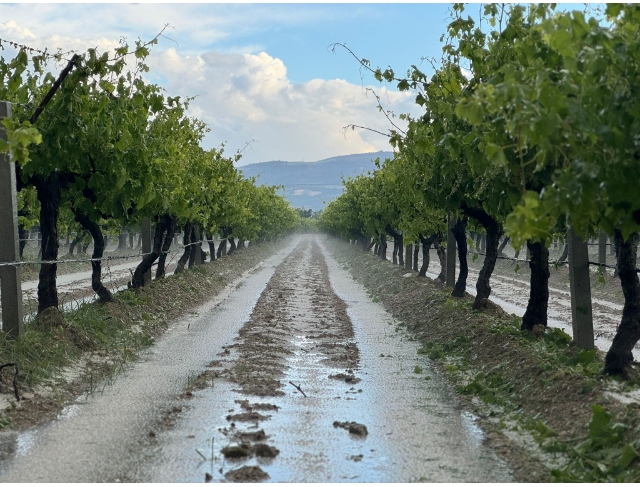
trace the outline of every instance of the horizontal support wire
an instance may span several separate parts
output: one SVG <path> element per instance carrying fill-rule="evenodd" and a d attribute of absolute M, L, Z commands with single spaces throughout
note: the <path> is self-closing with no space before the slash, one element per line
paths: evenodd
<path fill-rule="evenodd" d="M 497 256 L 497 259 L 509 260 L 519 262 L 531 262 L 530 260 L 524 259 L 518 259 L 506 256 Z M 612 265 L 588 261 L 589 265 L 614 269 L 617 267 Z M 563 261 L 551 260 L 547 262 L 553 265 L 564 264 L 568 264 L 568 261 Z M 486 253 L 470 251 L 468 251 L 467 254 L 474 254 L 486 256 Z M 640 274 L 640 269 L 636 268 L 636 272 Z"/>
<path fill-rule="evenodd" d="M 99 258 L 72 259 L 66 260 L 42 261 L 27 261 L 5 262 L 0 263 L 0 267 L 14 266 L 14 267 L 31 264 L 53 264 L 77 262 L 111 261 L 116 260 L 120 260 L 146 256 L 152 254 L 152 252 L 123 256 L 111 256 Z M 176 249 L 158 252 L 158 255 L 167 254 L 178 251 L 197 244 L 208 243 L 208 240 L 202 240 L 190 243 L 185 245 L 181 245 Z"/>

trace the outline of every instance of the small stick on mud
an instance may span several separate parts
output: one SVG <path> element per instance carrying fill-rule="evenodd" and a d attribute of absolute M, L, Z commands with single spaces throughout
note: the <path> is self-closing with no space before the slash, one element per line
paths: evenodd
<path fill-rule="evenodd" d="M 206 461 L 208 459 L 197 449 L 194 450 Z"/>
<path fill-rule="evenodd" d="M 306 395 L 299 385 L 296 385 L 291 381 L 288 382 L 296 388 L 296 389 L 302 393 L 304 397 L 308 397 Z"/>

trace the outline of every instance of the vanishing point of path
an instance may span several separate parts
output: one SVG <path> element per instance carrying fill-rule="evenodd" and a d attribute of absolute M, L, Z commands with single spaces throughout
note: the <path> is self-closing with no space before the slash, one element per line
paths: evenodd
<path fill-rule="evenodd" d="M 471 415 L 460 408 L 450 387 L 417 351 L 419 345 L 400 331 L 392 317 L 330 257 L 331 240 L 307 235 L 292 240 L 281 251 L 244 274 L 210 302 L 178 322 L 149 350 L 148 355 L 102 392 L 81 399 L 64 410 L 57 422 L 18 435 L 15 456 L 0 467 L 0 481 L 80 482 L 117 481 L 167 482 L 257 480 L 288 482 L 510 481 L 510 470 L 483 441 L 483 435 Z M 205 370 L 209 386 L 184 395 L 185 388 Z M 366 435 L 361 425 L 349 431 L 347 422 L 366 426 Z M 229 458 L 220 454 L 226 446 Z"/>

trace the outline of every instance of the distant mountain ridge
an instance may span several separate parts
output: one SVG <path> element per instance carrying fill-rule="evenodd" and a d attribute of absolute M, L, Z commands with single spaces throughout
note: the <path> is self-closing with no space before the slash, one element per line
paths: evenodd
<path fill-rule="evenodd" d="M 251 164 L 239 167 L 246 177 L 258 176 L 258 184 L 273 185 L 283 185 L 285 189 L 285 197 L 295 207 L 312 208 L 315 212 L 323 208 L 326 204 L 344 192 L 340 177 L 356 176 L 376 169 L 374 161 L 377 157 L 382 161 L 386 158 L 392 158 L 394 153 L 386 151 L 339 156 L 312 162 L 302 162 L 272 161 Z"/>

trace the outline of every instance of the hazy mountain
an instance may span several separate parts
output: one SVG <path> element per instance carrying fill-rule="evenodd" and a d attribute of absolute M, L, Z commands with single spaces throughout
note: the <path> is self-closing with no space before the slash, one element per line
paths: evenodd
<path fill-rule="evenodd" d="M 258 176 L 258 184 L 275 185 L 283 185 L 285 189 L 285 197 L 295 207 L 302 207 L 317 210 L 324 208 L 325 204 L 339 196 L 343 191 L 341 177 L 355 176 L 375 169 L 374 159 L 378 158 L 382 161 L 393 156 L 392 152 L 379 151 L 374 153 L 357 154 L 334 157 L 314 162 L 298 162 L 274 161 L 251 164 L 240 167 L 245 177 Z"/>

